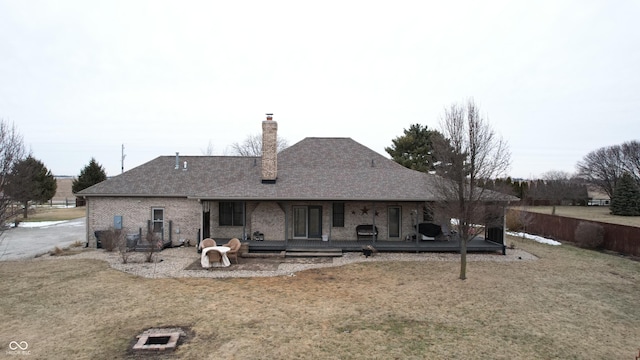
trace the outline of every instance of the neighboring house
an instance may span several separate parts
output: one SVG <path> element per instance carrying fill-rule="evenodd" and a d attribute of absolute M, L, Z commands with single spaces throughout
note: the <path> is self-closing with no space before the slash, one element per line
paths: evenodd
<path fill-rule="evenodd" d="M 588 206 L 610 206 L 611 201 L 609 196 L 599 188 L 590 185 L 587 186 L 588 198 Z"/>
<path fill-rule="evenodd" d="M 424 203 L 437 200 L 432 192 L 434 176 L 406 168 L 349 138 L 307 138 L 280 152 L 276 152 L 277 124 L 270 116 L 263 123 L 263 155 L 259 157 L 213 156 L 163 156 L 77 193 L 87 200 L 87 236 L 90 246 L 96 246 L 94 231 L 107 229 L 114 226 L 123 228 L 128 233 L 153 231 L 176 246 L 187 239 L 193 243 L 208 237 L 221 240 L 236 237 L 243 240 L 264 239 L 263 243 L 301 240 L 326 241 L 357 241 L 356 226 L 376 224 L 378 232 L 375 240 L 403 242 L 415 233 L 417 223 L 423 222 Z"/>

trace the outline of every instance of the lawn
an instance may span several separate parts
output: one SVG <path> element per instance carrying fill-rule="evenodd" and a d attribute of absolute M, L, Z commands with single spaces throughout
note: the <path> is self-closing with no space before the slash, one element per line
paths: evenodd
<path fill-rule="evenodd" d="M 556 215 L 580 219 L 597 221 L 622 225 L 640 227 L 640 216 L 618 216 L 610 214 L 610 208 L 607 206 L 556 206 Z M 552 206 L 531 206 L 526 208 L 515 207 L 515 208 L 537 213 L 550 214 L 552 213 Z"/>
<path fill-rule="evenodd" d="M 42 205 L 30 210 L 27 219 L 23 219 L 21 212 L 18 218 L 21 221 L 29 222 L 46 221 L 56 221 L 76 219 L 86 216 L 86 207 L 75 207 L 63 208 L 53 207 L 46 205 Z"/>
<path fill-rule="evenodd" d="M 633 359 L 640 346 L 640 263 L 623 258 L 567 246 L 549 246 L 511 237 L 507 241 L 538 256 L 540 260 L 512 262 L 473 262 L 468 265 L 468 280 L 457 280 L 459 264 L 455 262 L 377 262 L 353 264 L 344 267 L 309 270 L 285 277 L 240 279 L 146 279 L 119 272 L 100 261 L 59 258 L 0 263 L 0 344 L 7 350 L 10 341 L 27 341 L 31 359 L 107 359 L 132 357 L 128 351 L 137 334 L 150 327 L 180 326 L 189 330 L 189 336 L 169 358 L 192 359 L 319 359 L 449 359 L 453 358 L 528 359 L 587 359 L 600 358 Z"/>

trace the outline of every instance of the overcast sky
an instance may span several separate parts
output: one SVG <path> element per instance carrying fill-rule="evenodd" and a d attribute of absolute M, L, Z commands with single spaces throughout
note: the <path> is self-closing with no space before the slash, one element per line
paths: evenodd
<path fill-rule="evenodd" d="M 445 107 L 472 97 L 498 133 L 508 141 L 512 155 L 511 177 L 533 178 L 549 170 L 575 171 L 575 164 L 591 150 L 640 138 L 640 1 L 314 1 L 25 1 L 0 0 L 0 118 L 16 125 L 30 151 L 57 175 L 77 175 L 93 156 L 112 177 L 121 173 L 121 147 L 124 143 L 125 171 L 161 155 L 202 155 L 211 141 L 215 154 L 226 154 L 230 145 L 260 132 L 265 113 L 273 113 L 281 136 L 293 144 L 307 137 L 349 137 L 388 157 L 384 149 L 411 124 L 419 123 L 438 130 Z"/>

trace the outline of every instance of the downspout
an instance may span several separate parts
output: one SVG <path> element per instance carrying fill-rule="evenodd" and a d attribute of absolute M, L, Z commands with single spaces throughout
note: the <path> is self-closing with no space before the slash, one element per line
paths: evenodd
<path fill-rule="evenodd" d="M 90 219 L 89 212 L 90 214 L 89 203 L 87 197 L 82 197 L 85 202 L 86 209 L 85 210 L 86 223 L 85 227 L 86 237 L 86 246 L 84 247 L 89 247 L 90 237 L 91 230 L 90 232 L 91 225 L 89 219 Z M 97 247 L 97 241 L 96 243 L 96 249 Z"/>
<path fill-rule="evenodd" d="M 202 200 L 198 200 L 201 204 L 200 222 L 201 224 L 200 228 L 198 231 L 198 233 L 196 241 L 196 247 L 199 248 L 200 243 L 202 239 L 201 238 L 204 227 L 204 214 L 205 210 L 204 207 L 205 205 L 203 201 Z"/>
<path fill-rule="evenodd" d="M 506 214 L 507 206 L 504 206 L 503 207 L 503 216 L 502 221 L 503 219 L 502 233 L 503 245 L 502 243 L 503 251 L 503 255 L 506 255 L 506 242 L 505 244 L 506 236 Z M 508 206 L 509 202 L 507 202 L 507 204 Z"/>

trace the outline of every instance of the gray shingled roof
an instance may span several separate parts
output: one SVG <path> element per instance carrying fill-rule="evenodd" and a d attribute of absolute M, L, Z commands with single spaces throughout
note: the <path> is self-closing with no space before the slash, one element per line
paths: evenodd
<path fill-rule="evenodd" d="M 278 153 L 278 176 L 275 184 L 265 184 L 261 182 L 260 157 L 210 156 L 180 156 L 181 169 L 175 170 L 175 156 L 162 156 L 110 179 L 79 192 L 79 196 L 132 196 L 185 197 L 216 200 L 334 200 L 431 201 L 437 198 L 432 192 L 435 176 L 408 169 L 349 138 L 307 138 Z M 183 161 L 187 161 L 187 170 L 182 169 Z"/>

